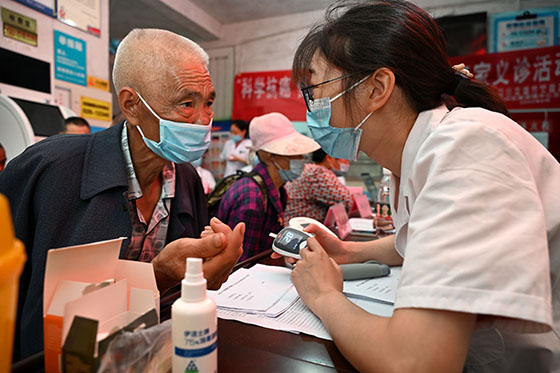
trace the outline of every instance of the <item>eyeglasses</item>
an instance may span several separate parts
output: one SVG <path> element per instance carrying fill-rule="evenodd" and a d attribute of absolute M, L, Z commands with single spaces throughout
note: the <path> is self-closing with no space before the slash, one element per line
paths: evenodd
<path fill-rule="evenodd" d="M 357 74 L 363 73 L 365 72 L 359 72 L 355 73 L 352 73 L 337 77 L 314 85 L 305 86 L 304 87 L 302 82 L 300 88 L 303 95 L 306 106 L 308 111 L 311 112 L 311 107 L 310 109 L 311 104 L 310 102 L 314 100 L 313 95 L 313 89 L 322 85 L 350 77 Z"/>

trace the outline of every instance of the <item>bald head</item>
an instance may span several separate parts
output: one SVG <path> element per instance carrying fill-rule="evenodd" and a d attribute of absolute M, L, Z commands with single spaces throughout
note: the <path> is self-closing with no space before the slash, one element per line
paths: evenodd
<path fill-rule="evenodd" d="M 209 58 L 205 51 L 196 43 L 186 38 L 166 30 L 154 29 L 133 29 L 121 42 L 116 53 L 113 71 L 113 81 L 117 94 L 124 87 L 131 87 L 149 97 L 156 92 L 168 89 L 167 85 L 172 84 L 177 72 L 177 66 L 186 61 L 202 63 L 207 66 Z"/>

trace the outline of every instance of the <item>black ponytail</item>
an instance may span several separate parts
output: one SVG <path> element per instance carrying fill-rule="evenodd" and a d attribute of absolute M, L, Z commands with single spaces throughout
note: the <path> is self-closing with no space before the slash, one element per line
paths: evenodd
<path fill-rule="evenodd" d="M 480 107 L 509 116 L 509 112 L 505 104 L 499 96 L 496 89 L 492 86 L 475 80 L 462 79 L 455 89 L 453 97 L 456 104 L 452 106 L 469 107 Z"/>

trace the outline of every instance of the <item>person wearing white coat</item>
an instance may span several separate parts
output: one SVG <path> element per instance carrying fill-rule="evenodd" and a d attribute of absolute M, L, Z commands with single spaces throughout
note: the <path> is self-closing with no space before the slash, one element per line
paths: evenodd
<path fill-rule="evenodd" d="M 462 65 L 449 67 L 444 35 L 431 15 L 406 0 L 386 0 L 352 4 L 337 4 L 327 12 L 327 20 L 310 31 L 296 51 L 292 69 L 296 84 L 300 84 L 307 107 L 307 123 L 315 140 L 333 157 L 355 159 L 359 150 L 392 172 L 391 203 L 396 234 L 369 242 L 343 242 L 313 225 L 306 228 L 313 235 L 292 272 L 292 280 L 302 300 L 322 321 L 344 356 L 360 371 L 439 372 L 560 372 L 560 164 L 535 138 L 507 116 L 508 110 L 493 88 L 472 78 Z M 388 318 L 368 314 L 344 296 L 340 264 L 376 260 L 392 265 L 403 265 L 392 316 Z"/>
<path fill-rule="evenodd" d="M 230 128 L 231 138 L 226 141 L 219 158 L 226 161 L 226 166 L 224 174 L 224 177 L 234 174 L 239 170 L 247 171 L 251 169 L 249 162 L 249 155 L 252 144 L 251 140 L 247 138 L 248 134 L 248 123 L 240 120 L 233 120 Z"/>

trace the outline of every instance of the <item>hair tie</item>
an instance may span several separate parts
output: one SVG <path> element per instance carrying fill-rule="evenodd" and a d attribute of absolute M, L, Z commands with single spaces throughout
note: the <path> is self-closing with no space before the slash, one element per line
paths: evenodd
<path fill-rule="evenodd" d="M 453 66 L 452 67 L 455 72 L 455 76 L 452 83 L 444 93 L 449 95 L 454 96 L 456 90 L 459 85 L 464 79 L 469 80 L 474 76 L 469 70 L 465 68 L 465 64 L 461 63 Z"/>

